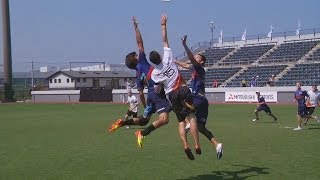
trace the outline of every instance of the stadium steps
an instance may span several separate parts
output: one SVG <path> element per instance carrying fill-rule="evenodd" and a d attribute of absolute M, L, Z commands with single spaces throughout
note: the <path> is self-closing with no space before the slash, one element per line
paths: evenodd
<path fill-rule="evenodd" d="M 313 55 L 317 50 L 320 50 L 320 43 L 319 43 L 314 47 L 307 53 L 299 60 L 298 59 L 297 64 L 301 63 L 305 63 L 307 59 Z"/>
<path fill-rule="evenodd" d="M 277 75 L 276 74 L 275 81 L 276 82 L 277 82 L 285 75 L 293 68 L 295 67 L 295 64 L 291 63 L 292 64 L 288 64 L 288 65 L 282 72 Z"/>
<path fill-rule="evenodd" d="M 304 63 L 309 56 L 310 56 L 319 49 L 320 49 L 320 43 L 318 44 L 314 47 L 307 53 L 294 64 L 288 64 L 288 67 L 286 68 L 279 74 L 275 77 L 275 82 L 277 82 L 293 68 L 297 65 L 295 64 L 300 64 Z"/>
<path fill-rule="evenodd" d="M 260 57 L 253 63 L 252 62 L 251 66 L 255 66 L 260 64 L 260 61 L 267 57 L 268 56 L 277 49 L 279 49 L 277 48 L 281 45 L 279 44 L 277 44 L 274 46 L 268 51 Z"/>
<path fill-rule="evenodd" d="M 240 75 L 241 74 L 245 72 L 248 68 L 248 66 L 244 66 L 246 67 L 242 67 L 242 69 L 241 69 L 236 73 L 232 76 L 228 78 L 225 82 L 221 83 L 220 87 L 224 87 L 234 79 Z"/>
<path fill-rule="evenodd" d="M 236 47 L 234 50 L 229 53 L 224 57 L 220 59 L 220 60 L 215 63 L 216 64 L 212 66 L 214 67 L 219 67 L 218 63 L 219 64 L 222 63 L 222 62 L 231 56 L 235 53 L 240 49 L 240 47 Z"/>

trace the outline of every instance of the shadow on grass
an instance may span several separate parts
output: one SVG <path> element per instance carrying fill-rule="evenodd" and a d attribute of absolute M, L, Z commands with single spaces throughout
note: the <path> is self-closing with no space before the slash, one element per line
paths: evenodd
<path fill-rule="evenodd" d="M 269 174 L 269 168 L 256 167 L 240 165 L 231 165 L 234 166 L 243 168 L 241 170 L 227 171 L 214 171 L 210 174 L 199 175 L 195 177 L 191 177 L 184 179 L 177 179 L 180 180 L 211 180 L 228 179 L 226 180 L 238 179 L 242 180 L 246 179 L 250 177 L 258 176 L 264 174 Z"/>
<path fill-rule="evenodd" d="M 307 128 L 307 130 L 313 130 L 320 129 L 320 127 L 311 127 Z"/>
<path fill-rule="evenodd" d="M 257 123 L 268 123 L 277 124 L 277 122 L 269 121 L 260 121 L 258 122 L 254 122 Z"/>

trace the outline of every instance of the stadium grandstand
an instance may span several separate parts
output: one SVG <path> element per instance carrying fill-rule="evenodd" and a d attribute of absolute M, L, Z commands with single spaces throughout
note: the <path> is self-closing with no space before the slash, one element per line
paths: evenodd
<path fill-rule="evenodd" d="M 266 86 L 269 77 L 273 75 L 276 86 L 294 86 L 295 82 L 300 81 L 305 85 L 320 84 L 320 29 L 308 29 L 297 32 L 289 32 L 275 33 L 267 35 L 259 35 L 247 37 L 219 38 L 213 40 L 213 42 L 200 42 L 192 47 L 193 53 L 201 53 L 206 56 L 207 60 L 206 67 L 207 72 L 206 83 L 207 88 L 214 87 L 214 82 L 218 82 L 218 87 L 239 87 L 243 79 L 250 81 L 253 77 L 256 82 L 256 86 Z M 190 80 L 190 71 L 181 69 L 182 75 L 186 80 Z M 181 54 L 175 59 L 188 62 L 185 54 Z"/>

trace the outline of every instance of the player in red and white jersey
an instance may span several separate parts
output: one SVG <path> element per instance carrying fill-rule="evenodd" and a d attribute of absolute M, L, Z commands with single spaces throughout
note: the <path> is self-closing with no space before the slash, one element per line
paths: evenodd
<path fill-rule="evenodd" d="M 197 124 L 196 119 L 193 113 L 186 115 L 182 113 L 185 107 L 182 103 L 185 101 L 186 97 L 191 96 L 191 92 L 184 80 L 180 74 L 177 66 L 173 60 L 172 52 L 169 46 L 167 35 L 167 17 L 163 14 L 161 20 L 162 36 L 164 47 L 164 52 L 162 60 L 159 53 L 155 51 L 150 52 L 149 57 L 154 66 L 154 69 L 151 75 L 152 80 L 155 82 L 155 90 L 158 93 L 163 85 L 164 90 L 167 96 L 168 96 L 173 108 L 179 122 L 179 132 L 184 148 L 185 152 L 189 159 L 193 160 L 194 157 L 189 147 L 186 136 L 185 127 L 185 119 L 187 118 L 190 122 L 191 126 L 190 129 L 194 140 L 195 148 L 197 154 L 201 154 Z"/>

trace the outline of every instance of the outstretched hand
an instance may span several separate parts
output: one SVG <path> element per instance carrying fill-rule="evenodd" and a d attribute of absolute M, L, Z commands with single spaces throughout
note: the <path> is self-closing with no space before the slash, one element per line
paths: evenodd
<path fill-rule="evenodd" d="M 185 35 L 182 37 L 181 38 L 183 44 L 186 44 L 187 39 L 187 35 Z"/>
<path fill-rule="evenodd" d="M 161 18 L 161 25 L 166 25 L 167 21 L 167 17 L 164 13 Z"/>
<path fill-rule="evenodd" d="M 132 19 L 134 26 L 137 27 L 138 25 L 138 23 L 135 16 L 133 16 Z"/>

